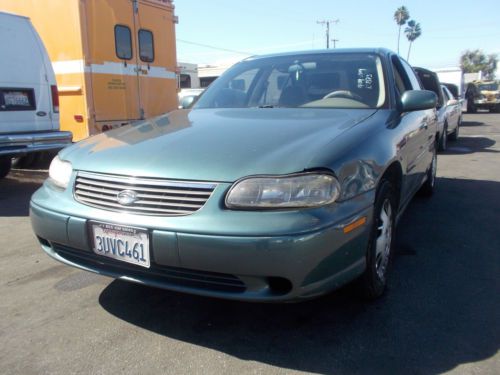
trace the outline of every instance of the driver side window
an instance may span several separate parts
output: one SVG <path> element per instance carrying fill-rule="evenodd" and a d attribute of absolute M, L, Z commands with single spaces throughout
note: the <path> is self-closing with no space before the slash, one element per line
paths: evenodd
<path fill-rule="evenodd" d="M 394 75 L 394 79 L 396 84 L 396 98 L 399 99 L 404 92 L 413 89 L 412 85 L 405 71 L 399 58 L 395 54 L 392 58 L 392 63 Z"/>

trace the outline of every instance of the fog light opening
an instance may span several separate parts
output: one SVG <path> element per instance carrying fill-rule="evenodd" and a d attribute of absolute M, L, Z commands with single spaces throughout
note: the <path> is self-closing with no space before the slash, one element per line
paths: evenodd
<path fill-rule="evenodd" d="M 269 288 L 273 294 L 280 295 L 284 295 L 290 292 L 292 288 L 292 283 L 288 280 L 284 278 L 278 277 L 270 277 L 269 276 L 268 281 Z"/>
<path fill-rule="evenodd" d="M 42 246 L 51 247 L 51 246 L 48 240 L 45 239 L 38 236 L 37 237 L 39 241 Z"/>

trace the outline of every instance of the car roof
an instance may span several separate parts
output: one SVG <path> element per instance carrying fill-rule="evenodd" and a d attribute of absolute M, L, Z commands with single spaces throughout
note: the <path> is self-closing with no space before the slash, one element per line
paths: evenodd
<path fill-rule="evenodd" d="M 395 53 L 390 50 L 385 48 L 338 48 L 334 49 L 309 50 L 303 51 L 294 51 L 281 53 L 261 55 L 257 55 L 249 57 L 242 61 L 249 61 L 267 58 L 277 57 L 296 56 L 304 56 L 314 54 L 337 54 L 354 53 L 377 54 L 384 54 Z"/>

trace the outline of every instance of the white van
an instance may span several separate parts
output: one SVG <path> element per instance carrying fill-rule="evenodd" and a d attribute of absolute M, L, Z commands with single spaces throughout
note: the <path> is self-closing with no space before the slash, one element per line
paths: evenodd
<path fill-rule="evenodd" d="M 0 11 L 0 178 L 5 177 L 9 171 L 12 157 L 32 152 L 62 148 L 71 143 L 72 137 L 71 132 L 59 132 L 59 102 L 56 81 L 52 66 L 43 43 L 28 18 Z"/>

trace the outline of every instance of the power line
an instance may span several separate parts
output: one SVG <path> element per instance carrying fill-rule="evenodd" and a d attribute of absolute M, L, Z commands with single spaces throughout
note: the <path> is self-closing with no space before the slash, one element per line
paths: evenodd
<path fill-rule="evenodd" d="M 254 53 L 240 51 L 229 49 L 213 46 L 211 45 L 194 42 L 181 39 L 176 39 L 177 42 L 179 42 L 187 44 L 199 46 L 212 49 L 228 52 L 230 52 L 244 55 L 248 56 L 249 55 L 254 55 Z"/>
<path fill-rule="evenodd" d="M 317 24 L 326 25 L 326 48 L 329 49 L 330 41 L 330 23 L 332 23 L 337 24 L 339 21 L 339 19 L 335 19 L 337 20 L 327 20 L 317 21 Z"/>

